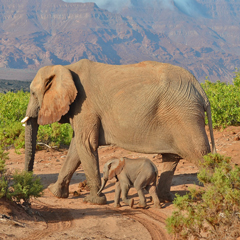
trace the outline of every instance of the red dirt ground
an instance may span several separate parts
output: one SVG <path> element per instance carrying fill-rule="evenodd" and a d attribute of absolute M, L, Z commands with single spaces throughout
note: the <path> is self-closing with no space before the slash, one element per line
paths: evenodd
<path fill-rule="evenodd" d="M 167 233 L 165 226 L 165 219 L 170 215 L 173 210 L 173 204 L 169 203 L 164 205 L 162 209 L 155 209 L 150 201 L 149 195 L 146 195 L 149 208 L 145 209 L 137 208 L 138 197 L 134 188 L 130 190 L 129 195 L 135 199 L 135 208 L 132 209 L 122 203 L 122 208 L 113 208 L 114 194 L 114 180 L 109 181 L 103 192 L 105 193 L 108 201 L 107 204 L 102 206 L 83 203 L 83 198 L 89 192 L 85 189 L 80 190 L 79 183 L 85 181 L 85 176 L 82 168 L 77 169 L 72 179 L 70 187 L 70 196 L 66 199 L 59 199 L 55 197 L 46 189 L 48 185 L 56 181 L 58 173 L 67 154 L 67 150 L 55 151 L 57 150 L 41 150 L 36 153 L 34 169 L 34 173 L 40 177 L 45 188 L 43 196 L 31 201 L 32 213 L 27 214 L 22 208 L 9 203 L 0 202 L 0 215 L 5 214 L 17 222 L 0 220 L 0 240 L 5 239 L 32 239 L 50 239 L 54 240 L 63 239 L 82 239 L 87 240 L 93 239 L 102 240 L 106 239 L 147 240 L 153 239 L 160 240 L 173 239 Z M 232 157 L 232 164 L 240 164 L 240 127 L 229 127 L 221 131 L 215 129 L 214 134 L 218 153 Z M 198 182 L 196 174 L 198 170 L 195 166 L 184 160 L 181 160 L 176 170 L 173 181 L 171 191 L 181 194 L 185 193 L 191 185 Z M 154 162 L 159 170 L 159 176 L 161 173 L 161 156 L 135 153 L 118 148 L 117 146 L 99 147 L 100 167 L 101 172 L 104 163 L 113 157 L 119 157 L 126 156 L 132 158 L 142 156 L 146 156 Z M 24 169 L 24 154 L 16 154 L 14 150 L 9 150 L 9 159 L 6 163 L 9 170 L 20 169 Z M 23 149 L 20 153 L 24 153 Z"/>

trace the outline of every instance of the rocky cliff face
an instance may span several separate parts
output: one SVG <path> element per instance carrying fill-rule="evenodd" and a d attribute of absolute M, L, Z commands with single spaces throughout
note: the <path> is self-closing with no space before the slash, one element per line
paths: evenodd
<path fill-rule="evenodd" d="M 172 63 L 186 68 L 195 74 L 200 81 L 204 81 L 205 76 L 209 76 L 210 80 L 219 80 L 231 81 L 235 68 L 240 66 L 240 39 L 239 35 L 240 25 L 240 2 L 232 0 L 192 0 L 190 5 L 182 5 L 180 1 L 169 1 L 169 6 L 164 6 L 157 1 L 151 1 L 151 5 L 146 5 L 146 1 L 131 1 L 131 7 L 122 8 L 118 13 L 112 13 L 99 7 L 93 3 L 67 3 L 60 0 L 0 0 L 0 68 L 20 68 L 37 69 L 44 65 L 55 64 L 67 64 L 75 62 L 83 58 L 87 58 L 91 60 L 115 64 L 124 64 L 137 62 L 145 60 L 153 60 Z"/>

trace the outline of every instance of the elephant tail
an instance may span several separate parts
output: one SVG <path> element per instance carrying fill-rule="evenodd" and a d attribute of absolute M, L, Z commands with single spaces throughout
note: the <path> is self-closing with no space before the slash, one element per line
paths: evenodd
<path fill-rule="evenodd" d="M 158 169 L 154 163 L 152 162 L 153 167 L 154 167 L 155 175 L 156 187 L 158 183 Z"/>
<path fill-rule="evenodd" d="M 159 170 L 155 171 L 156 181 L 156 187 L 158 184 L 158 171 Z"/>
<path fill-rule="evenodd" d="M 211 107 L 209 101 L 206 107 L 207 116 L 209 129 L 210 133 L 211 142 L 212 148 L 212 152 L 213 154 L 217 153 L 214 139 L 213 132 L 212 120 L 211 113 Z"/>

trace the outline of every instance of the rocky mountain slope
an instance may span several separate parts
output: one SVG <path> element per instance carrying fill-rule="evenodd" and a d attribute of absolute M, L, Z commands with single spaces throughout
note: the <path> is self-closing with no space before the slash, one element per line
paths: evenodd
<path fill-rule="evenodd" d="M 124 64 L 133 63 L 145 60 L 153 60 L 172 63 L 187 68 L 202 82 L 207 75 L 211 81 L 217 80 L 230 81 L 236 68 L 240 67 L 240 24 L 240 2 L 232 0 L 187 0 L 183 1 L 175 0 L 164 1 L 156 0 L 144 1 L 129 0 L 129 4 L 111 12 L 100 8 L 95 3 L 70 3 L 59 0 L 0 0 L 0 68 L 31 69 L 36 70 L 42 66 L 52 64 L 69 64 L 84 58 L 92 60 L 114 64 Z"/>

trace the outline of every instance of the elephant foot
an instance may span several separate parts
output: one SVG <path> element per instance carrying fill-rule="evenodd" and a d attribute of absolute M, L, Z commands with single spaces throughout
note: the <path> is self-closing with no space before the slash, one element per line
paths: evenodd
<path fill-rule="evenodd" d="M 174 200 L 175 196 L 175 195 L 169 192 L 170 193 L 161 194 L 159 198 L 160 200 L 160 202 L 172 202 Z"/>
<path fill-rule="evenodd" d="M 155 204 L 155 202 L 153 206 L 155 208 L 161 208 L 161 206 L 160 202 L 158 203 Z"/>
<path fill-rule="evenodd" d="M 86 203 L 89 203 L 99 205 L 103 205 L 107 203 L 107 201 L 105 195 L 102 193 L 98 195 L 96 193 L 95 195 L 90 193 L 89 195 L 85 197 L 83 201 Z"/>
<path fill-rule="evenodd" d="M 139 202 L 138 207 L 139 208 L 146 208 L 148 206 L 145 204 L 140 204 Z"/>
<path fill-rule="evenodd" d="M 121 206 L 119 203 L 118 204 L 114 204 L 115 209 L 116 208 L 120 208 Z"/>
<path fill-rule="evenodd" d="M 68 187 L 57 187 L 59 186 L 55 183 L 53 184 L 52 184 L 48 186 L 48 190 L 56 197 L 61 198 L 68 198 L 69 194 L 69 190 Z"/>

